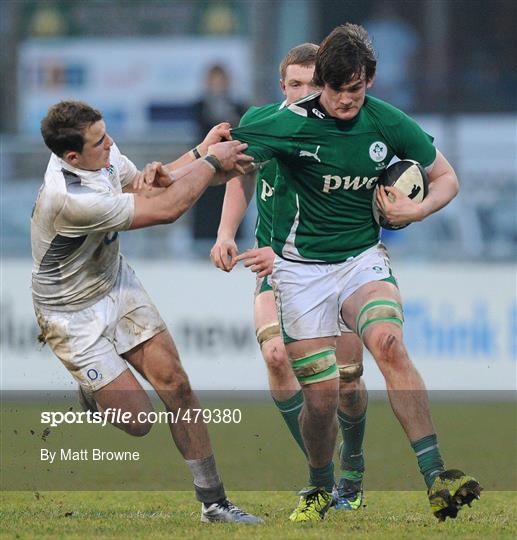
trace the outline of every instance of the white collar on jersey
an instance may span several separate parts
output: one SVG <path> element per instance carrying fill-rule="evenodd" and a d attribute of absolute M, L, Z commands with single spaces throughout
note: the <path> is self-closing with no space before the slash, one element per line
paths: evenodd
<path fill-rule="evenodd" d="M 300 115 L 300 116 L 304 116 L 307 117 L 307 111 L 303 108 L 298 106 L 298 104 L 303 103 L 307 101 L 309 101 L 313 99 L 321 94 L 321 91 L 317 91 L 289 105 L 288 108 L 293 112 Z"/>
<path fill-rule="evenodd" d="M 104 179 L 104 174 L 105 168 L 99 170 L 91 171 L 78 168 L 74 167 L 58 156 L 52 152 L 51 160 L 53 160 L 56 167 L 60 169 L 64 169 L 86 180 L 94 180 L 99 178 L 99 174 Z"/>

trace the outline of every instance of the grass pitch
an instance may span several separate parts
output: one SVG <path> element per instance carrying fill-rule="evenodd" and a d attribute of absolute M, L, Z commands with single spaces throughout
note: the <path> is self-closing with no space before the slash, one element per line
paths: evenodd
<path fill-rule="evenodd" d="M 513 539 L 517 536 L 516 525 L 517 492 L 487 492 L 470 508 L 464 508 L 456 519 L 440 523 L 431 515 L 424 492 L 370 492 L 366 494 L 365 507 L 355 512 L 329 511 L 324 521 L 312 524 L 293 524 L 288 521 L 288 516 L 298 500 L 292 492 L 230 492 L 233 502 L 265 518 L 266 523 L 261 526 L 214 524 L 199 523 L 200 509 L 191 492 L 10 492 L 1 495 L 2 538 L 9 539 L 106 538 L 131 539 L 209 538 L 213 540 L 247 538 L 251 535 L 258 539 L 309 539 L 339 537 L 352 534 L 354 538 L 456 538 Z"/>

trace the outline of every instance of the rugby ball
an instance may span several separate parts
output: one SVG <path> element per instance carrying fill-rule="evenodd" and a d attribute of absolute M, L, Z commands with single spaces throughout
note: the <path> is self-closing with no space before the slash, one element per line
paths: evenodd
<path fill-rule="evenodd" d="M 428 186 L 429 182 L 427 173 L 423 167 L 416 161 L 406 159 L 397 162 L 391 165 L 384 170 L 378 178 L 377 185 L 382 186 L 394 186 L 411 199 L 418 203 L 422 202 L 428 193 Z M 374 196 L 372 203 L 372 210 L 375 221 L 383 228 L 391 230 L 398 230 L 407 227 L 409 224 L 397 226 L 390 224 L 380 213 Z M 387 196 L 391 198 L 392 194 Z"/>

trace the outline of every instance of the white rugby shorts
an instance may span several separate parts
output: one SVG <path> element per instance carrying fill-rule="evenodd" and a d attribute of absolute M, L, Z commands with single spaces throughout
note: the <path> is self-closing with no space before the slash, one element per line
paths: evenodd
<path fill-rule="evenodd" d="M 130 266 L 121 258 L 117 280 L 108 294 L 91 306 L 78 311 L 68 312 L 59 312 L 37 307 L 36 314 L 43 337 L 52 350 L 81 386 L 92 393 L 111 382 L 129 367 L 121 355 L 167 328 L 159 313 Z"/>
<path fill-rule="evenodd" d="M 342 263 L 315 263 L 307 264 L 289 261 L 277 256 L 274 263 L 272 281 L 280 320 L 284 335 L 284 340 L 291 341 L 321 337 L 337 336 L 346 331 L 356 331 L 347 327 L 341 316 L 341 307 L 344 301 L 364 284 L 392 277 L 389 256 L 384 245 L 378 244 Z"/>

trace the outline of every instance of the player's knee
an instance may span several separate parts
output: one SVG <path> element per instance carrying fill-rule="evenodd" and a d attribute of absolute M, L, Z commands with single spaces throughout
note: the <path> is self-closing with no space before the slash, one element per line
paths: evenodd
<path fill-rule="evenodd" d="M 292 373 L 291 372 L 291 366 L 286 352 L 284 348 L 275 347 L 267 350 L 263 350 L 263 355 L 269 372 L 274 375 L 278 377 Z"/>
<path fill-rule="evenodd" d="M 309 393 L 307 388 L 304 389 L 304 399 L 306 407 L 306 413 L 314 422 L 319 422 L 323 424 L 331 422 L 336 413 L 338 402 L 337 392 L 335 390 L 325 391 L 315 390 L 315 388 L 311 386 Z"/>
<path fill-rule="evenodd" d="M 191 394 L 192 391 L 188 377 L 183 369 L 177 370 L 172 370 L 172 369 L 160 374 L 156 383 L 157 389 L 165 390 L 172 393 L 176 398 L 181 397 L 185 397 Z"/>
<path fill-rule="evenodd" d="M 361 387 L 361 378 L 351 381 L 344 381 L 340 378 L 339 385 L 339 390 L 341 396 L 342 394 L 345 398 L 348 394 L 352 394 L 359 391 Z"/>
<path fill-rule="evenodd" d="M 173 381 L 169 387 L 172 392 L 178 397 L 185 399 L 191 395 L 192 391 L 190 383 L 186 373 L 183 373 L 176 377 Z"/>
<path fill-rule="evenodd" d="M 377 361 L 385 365 L 395 368 L 406 362 L 406 353 L 402 338 L 398 332 L 387 329 L 378 332 L 373 341 L 373 351 Z"/>
<path fill-rule="evenodd" d="M 338 365 L 339 377 L 340 383 L 340 387 L 353 389 L 360 384 L 360 377 L 362 376 L 364 368 L 362 362 L 363 361 L 351 363 Z"/>
<path fill-rule="evenodd" d="M 256 337 L 260 347 L 262 349 L 272 340 L 281 336 L 279 322 L 274 322 L 262 326 L 256 330 Z"/>
<path fill-rule="evenodd" d="M 154 414 L 154 410 L 150 402 L 143 400 L 139 403 L 134 403 L 130 408 L 131 415 L 129 421 L 119 426 L 132 436 L 137 437 L 143 437 L 149 433 L 153 425 L 151 415 Z"/>
<path fill-rule="evenodd" d="M 351 383 L 340 383 L 339 396 L 341 405 L 348 409 L 353 408 L 358 405 L 361 401 L 361 389 L 359 381 L 355 381 Z"/>
<path fill-rule="evenodd" d="M 144 421 L 132 423 L 127 425 L 126 432 L 133 436 L 138 437 L 143 437 L 149 433 L 153 425 L 151 422 Z"/>
<path fill-rule="evenodd" d="M 312 419 L 312 421 L 320 425 L 325 425 L 332 422 L 336 413 L 338 404 L 337 400 L 327 400 L 319 399 L 317 400 L 312 400 L 307 403 L 307 416 Z"/>
<path fill-rule="evenodd" d="M 295 375 L 302 387 L 315 385 L 319 388 L 323 388 L 319 384 L 334 380 L 339 377 L 336 362 L 335 347 L 329 347 L 323 348 L 303 357 L 296 358 L 291 360 L 291 365 Z"/>
<path fill-rule="evenodd" d="M 359 391 L 361 387 L 361 377 L 363 373 L 363 368 L 362 357 L 359 362 L 353 362 L 342 365 L 338 365 L 339 377 L 339 389 L 340 401 L 347 406 L 348 404 L 352 405 L 359 399 Z"/>
<path fill-rule="evenodd" d="M 393 333 L 393 338 L 388 338 L 388 346 L 398 335 L 392 327 L 402 327 L 404 319 L 403 312 L 401 304 L 390 299 L 378 299 L 366 303 L 361 309 L 356 321 L 356 330 L 359 336 L 364 340 L 366 345 L 371 349 L 372 343 L 375 346 L 379 336 L 384 333 Z"/>

